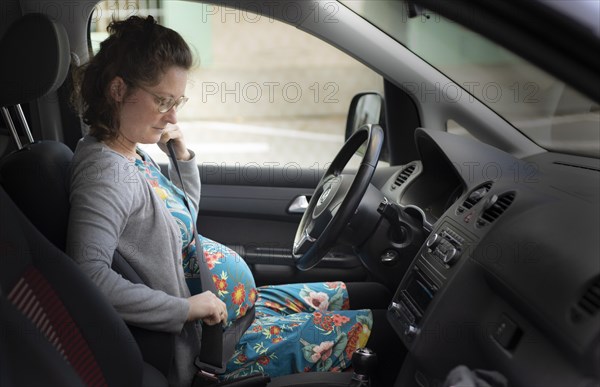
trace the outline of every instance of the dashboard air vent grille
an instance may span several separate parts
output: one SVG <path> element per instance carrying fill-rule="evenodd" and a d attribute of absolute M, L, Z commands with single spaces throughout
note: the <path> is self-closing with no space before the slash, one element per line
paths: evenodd
<path fill-rule="evenodd" d="M 595 315 L 600 309 L 600 278 L 598 278 L 586 291 L 579 301 L 578 306 L 586 313 L 591 316 Z"/>
<path fill-rule="evenodd" d="M 416 167 L 415 165 L 409 165 L 409 166 L 403 169 L 396 179 L 394 183 L 391 188 L 395 189 L 403 185 L 408 179 L 412 174 L 415 171 Z"/>
<path fill-rule="evenodd" d="M 495 221 L 513 202 L 515 197 L 515 193 L 511 192 L 512 193 L 507 193 L 497 197 L 495 195 L 491 198 L 487 208 L 481 215 L 478 225 L 483 226 L 487 224 Z"/>
<path fill-rule="evenodd" d="M 467 199 L 463 202 L 462 206 L 466 209 L 470 209 L 482 199 L 492 187 L 492 182 L 488 182 L 479 187 L 471 193 Z"/>
<path fill-rule="evenodd" d="M 493 184 L 492 181 L 485 183 L 473 190 L 468 196 L 462 204 L 458 207 L 457 212 L 459 213 L 463 213 L 468 210 L 475 206 L 490 190 Z"/>

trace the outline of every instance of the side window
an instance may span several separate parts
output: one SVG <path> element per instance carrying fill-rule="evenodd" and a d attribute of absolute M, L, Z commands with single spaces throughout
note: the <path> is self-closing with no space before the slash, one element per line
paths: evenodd
<path fill-rule="evenodd" d="M 133 9 L 128 1 L 112 1 L 99 3 L 93 18 L 91 37 L 94 47 L 106 36 L 106 25 L 113 18 L 123 18 L 135 14 L 143 15 L 152 14 L 162 24 L 179 31 L 194 51 L 198 64 L 191 72 L 186 94 L 191 99 L 178 114 L 178 120 L 191 149 L 196 151 L 200 163 L 214 163 L 225 165 L 256 163 L 260 165 L 279 166 L 294 163 L 304 168 L 321 168 L 332 159 L 343 144 L 346 119 L 351 99 L 357 93 L 363 91 L 383 91 L 382 77 L 341 51 L 294 27 L 265 16 L 207 4 L 170 0 L 148 4 L 152 9 Z M 156 147 L 147 147 L 150 154 L 159 162 L 167 160 Z"/>

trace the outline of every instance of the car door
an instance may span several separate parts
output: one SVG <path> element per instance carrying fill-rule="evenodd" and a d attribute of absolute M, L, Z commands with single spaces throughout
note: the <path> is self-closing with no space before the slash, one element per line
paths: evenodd
<path fill-rule="evenodd" d="M 308 34 L 269 16 L 205 3 L 177 1 L 162 2 L 154 9 L 124 9 L 127 4 L 111 1 L 100 3 L 92 20 L 92 42 L 101 41 L 104 36 L 101 31 L 115 14 L 115 8 L 123 8 L 122 17 L 130 16 L 132 12 L 156 14 L 160 23 L 179 31 L 195 52 L 199 64 L 191 73 L 186 95 L 191 99 L 178 115 L 179 125 L 185 134 L 188 145 L 196 154 L 203 184 L 198 223 L 199 233 L 237 250 L 251 266 L 258 284 L 267 284 L 329 280 L 359 281 L 366 279 L 366 273 L 355 255 L 350 250 L 332 251 L 318 267 L 306 272 L 296 270 L 291 254 L 293 240 L 305 206 L 325 169 L 343 143 L 347 112 L 353 95 L 366 90 L 383 90 L 382 77 L 339 50 Z M 166 166 L 167 157 L 153 146 L 145 149 L 159 162 Z M 328 15 L 304 15 L 335 20 L 335 6 Z"/>

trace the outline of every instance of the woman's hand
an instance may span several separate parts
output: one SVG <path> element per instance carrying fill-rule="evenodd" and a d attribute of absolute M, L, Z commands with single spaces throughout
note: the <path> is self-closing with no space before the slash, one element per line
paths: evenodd
<path fill-rule="evenodd" d="M 187 298 L 190 305 L 187 321 L 201 320 L 208 325 L 214 325 L 222 322 L 226 323 L 228 315 L 227 313 L 226 304 L 218 298 L 215 294 L 210 291 L 203 291 L 205 292 Z"/>
<path fill-rule="evenodd" d="M 175 153 L 177 160 L 183 161 L 187 161 L 191 159 L 191 155 L 186 146 L 184 141 L 183 134 L 177 125 L 168 124 L 165 128 L 158 143 L 159 148 L 168 155 L 170 155 L 166 144 L 169 140 L 173 140 L 173 145 Z"/>

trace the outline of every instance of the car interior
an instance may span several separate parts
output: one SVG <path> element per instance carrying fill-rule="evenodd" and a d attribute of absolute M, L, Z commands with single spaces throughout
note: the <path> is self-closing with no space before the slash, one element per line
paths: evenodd
<path fill-rule="evenodd" d="M 456 385 L 523 386 L 600 386 L 600 58 L 600 18 L 584 18 L 586 12 L 600 16 L 598 1 L 592 10 L 533 0 L 514 5 L 494 2 L 378 1 L 254 1 L 213 0 L 191 2 L 266 16 L 316 38 L 353 58 L 382 77 L 382 91 L 363 90 L 352 98 L 340 135 L 343 146 L 323 169 L 300 168 L 291 179 L 289 165 L 199 164 L 203 187 L 197 231 L 236 250 L 247 261 L 258 285 L 343 280 L 361 291 L 353 307 L 370 308 L 386 325 L 374 325 L 372 336 L 380 343 L 376 352 L 356 351 L 352 369 L 342 372 L 309 372 L 273 378 L 265 375 L 220 383 L 212 374 L 222 366 L 198 360 L 201 386 L 431 386 Z M 69 213 L 69 167 L 77 142 L 87 129 L 71 106 L 72 70 L 93 55 L 90 27 L 97 0 L 3 1 L 0 26 L 0 108 L 0 386 L 68 385 L 165 386 L 173 354 L 173 336 L 128 325 L 64 251 Z M 451 53 L 451 42 L 462 48 L 469 42 L 499 50 L 475 58 Z M 112 268 L 131 282 L 144 282 L 116 251 Z M 223 343 L 203 339 L 203 351 L 221 353 Z M 443 28 L 461 28 L 457 39 L 444 44 Z M 443 42 L 428 49 L 426 38 Z M 500 66 L 488 58 L 498 55 Z M 473 58 L 478 68 L 464 63 Z"/>

